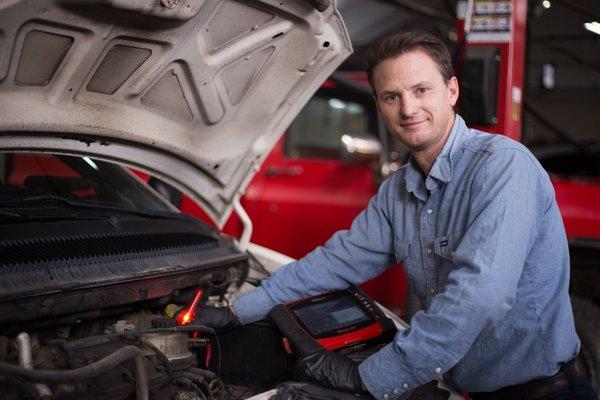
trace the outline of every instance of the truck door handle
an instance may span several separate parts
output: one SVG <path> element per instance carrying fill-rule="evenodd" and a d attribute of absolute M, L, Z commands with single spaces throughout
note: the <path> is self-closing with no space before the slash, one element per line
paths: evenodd
<path fill-rule="evenodd" d="M 303 167 L 298 165 L 287 167 L 269 167 L 265 170 L 265 174 L 267 177 L 288 176 L 300 176 L 303 172 Z"/>

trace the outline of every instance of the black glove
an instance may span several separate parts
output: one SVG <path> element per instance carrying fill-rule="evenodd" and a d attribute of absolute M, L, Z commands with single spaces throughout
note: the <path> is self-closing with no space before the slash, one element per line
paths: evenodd
<path fill-rule="evenodd" d="M 297 361 L 297 368 L 301 374 L 308 379 L 324 386 L 353 393 L 365 393 L 366 391 L 362 383 L 358 370 L 358 363 L 344 356 L 332 351 L 327 351 L 323 349 L 301 358 Z"/>
<path fill-rule="evenodd" d="M 295 355 L 300 359 L 319 351 L 324 351 L 324 348 L 312 337 L 308 334 L 295 323 L 291 322 L 289 316 L 289 312 L 283 304 L 275 306 L 269 313 L 269 316 L 274 323 L 283 335 L 288 338 L 293 347 Z"/>
<path fill-rule="evenodd" d="M 196 317 L 194 323 L 196 325 L 202 325 L 210 327 L 214 329 L 218 332 L 223 332 L 234 328 L 240 325 L 240 321 L 230 307 L 219 307 L 200 305 L 196 309 Z"/>

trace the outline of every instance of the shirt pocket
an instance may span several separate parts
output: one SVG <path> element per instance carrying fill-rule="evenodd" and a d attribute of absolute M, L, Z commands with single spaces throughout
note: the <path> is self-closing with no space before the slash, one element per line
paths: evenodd
<path fill-rule="evenodd" d="M 445 285 L 449 275 L 455 267 L 454 259 L 455 257 L 455 252 L 463 236 L 461 232 L 455 232 L 457 233 L 452 233 L 442 236 L 436 238 L 434 242 L 434 251 L 436 255 L 436 259 L 437 281 L 440 291 Z"/>
<path fill-rule="evenodd" d="M 396 238 L 395 241 L 396 261 L 401 264 L 407 276 L 410 288 L 414 291 L 418 298 L 423 301 L 425 292 L 424 291 L 425 285 L 422 264 L 420 261 L 420 257 L 418 253 L 418 245 L 416 246 L 410 239 Z"/>

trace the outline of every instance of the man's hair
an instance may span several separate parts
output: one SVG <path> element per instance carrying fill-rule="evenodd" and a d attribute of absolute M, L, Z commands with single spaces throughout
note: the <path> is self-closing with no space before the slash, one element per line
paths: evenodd
<path fill-rule="evenodd" d="M 368 80 L 374 90 L 373 74 L 375 69 L 382 61 L 399 56 L 405 53 L 417 50 L 423 51 L 433 59 L 446 82 L 450 80 L 454 75 L 453 67 L 449 51 L 445 44 L 439 39 L 428 32 L 417 30 L 401 31 L 387 36 L 377 41 L 367 49 L 365 56 Z"/>

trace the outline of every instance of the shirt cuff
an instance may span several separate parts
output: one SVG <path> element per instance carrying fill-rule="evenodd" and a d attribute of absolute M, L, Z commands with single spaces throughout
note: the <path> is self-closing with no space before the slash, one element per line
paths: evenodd
<path fill-rule="evenodd" d="M 265 289 L 261 287 L 257 287 L 248 293 L 233 301 L 233 309 L 241 324 L 248 324 L 264 318 L 275 305 Z"/>
<path fill-rule="evenodd" d="M 401 359 L 397 354 L 393 343 L 390 343 L 368 358 L 359 365 L 359 374 L 366 389 L 378 400 L 394 400 L 399 398 L 407 391 L 417 388 L 419 385 L 412 376 L 405 371 Z"/>

